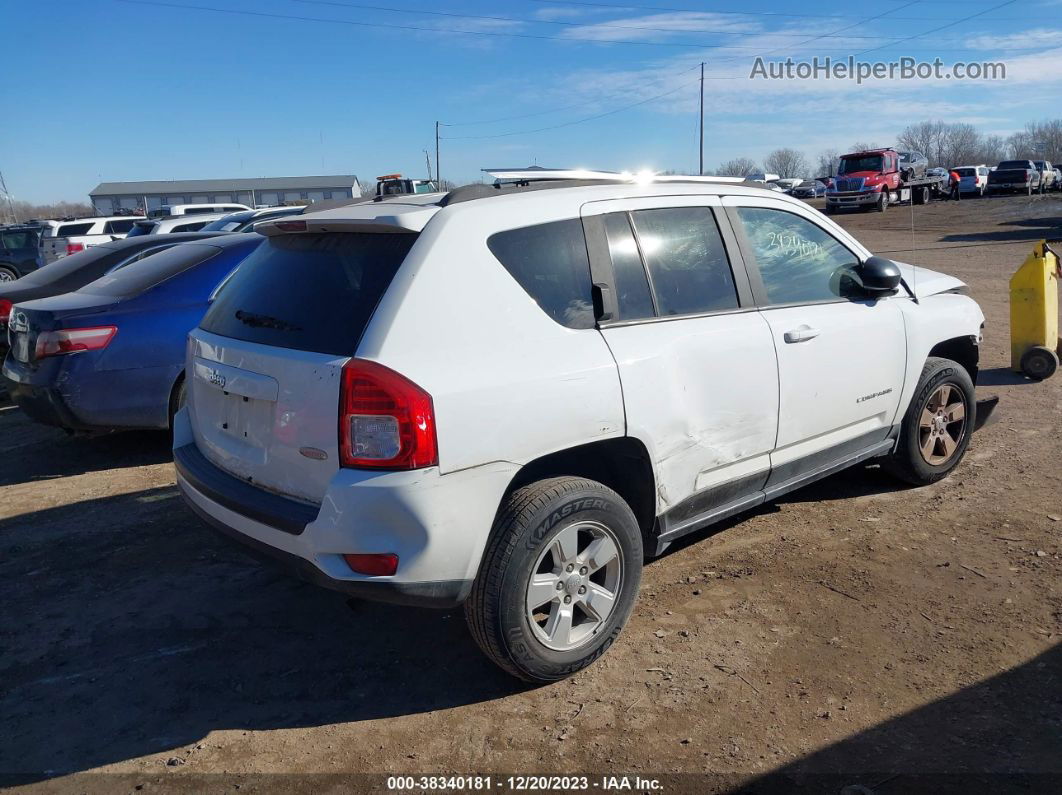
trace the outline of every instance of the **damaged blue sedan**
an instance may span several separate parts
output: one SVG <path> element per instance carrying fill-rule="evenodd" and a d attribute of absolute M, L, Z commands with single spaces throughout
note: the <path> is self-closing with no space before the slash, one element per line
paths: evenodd
<path fill-rule="evenodd" d="M 33 420 L 75 431 L 169 428 L 184 396 L 184 354 L 188 332 L 197 326 L 221 284 L 264 241 L 261 236 L 243 234 L 181 244 L 128 265 L 74 292 L 14 305 L 9 318 L 10 349 L 2 367 L 13 400 Z"/>

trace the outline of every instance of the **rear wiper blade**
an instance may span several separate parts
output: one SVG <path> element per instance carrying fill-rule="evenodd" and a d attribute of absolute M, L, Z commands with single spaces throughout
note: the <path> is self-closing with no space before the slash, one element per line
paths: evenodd
<path fill-rule="evenodd" d="M 301 327 L 296 326 L 281 319 L 266 315 L 247 312 L 239 310 L 235 312 L 235 317 L 243 323 L 251 327 L 270 328 L 275 330 L 288 331 L 302 331 Z"/>

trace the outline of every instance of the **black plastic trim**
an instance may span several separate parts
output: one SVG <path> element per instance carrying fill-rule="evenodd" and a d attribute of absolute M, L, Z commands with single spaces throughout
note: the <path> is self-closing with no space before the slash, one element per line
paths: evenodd
<path fill-rule="evenodd" d="M 184 485 L 180 484 L 187 506 L 205 523 L 258 559 L 279 567 L 287 573 L 307 582 L 361 599 L 410 606 L 444 609 L 455 607 L 467 598 L 473 584 L 471 580 L 455 580 L 412 582 L 398 582 L 386 580 L 347 581 L 330 577 L 306 559 L 271 546 L 243 534 L 202 510 L 187 494 Z"/>
<path fill-rule="evenodd" d="M 785 494 L 861 462 L 891 453 L 895 446 L 900 426 L 893 426 L 888 429 L 873 432 L 789 463 L 770 472 L 744 477 L 695 494 L 679 503 L 658 518 L 656 544 L 652 554 L 660 555 L 677 539 L 734 515 L 776 499 Z M 752 485 L 759 482 L 759 487 Z"/>
<path fill-rule="evenodd" d="M 319 506 L 301 503 L 264 490 L 223 471 L 207 460 L 193 442 L 175 449 L 173 453 L 175 466 L 179 474 L 197 491 L 222 506 L 247 518 L 291 535 L 299 535 L 305 530 L 305 526 L 316 519 L 320 510 Z"/>

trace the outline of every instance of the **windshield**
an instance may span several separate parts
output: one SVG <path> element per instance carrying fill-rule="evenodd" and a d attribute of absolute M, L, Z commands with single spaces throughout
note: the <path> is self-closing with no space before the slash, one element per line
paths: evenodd
<path fill-rule="evenodd" d="M 272 346 L 337 355 L 352 355 L 374 309 L 418 236 L 406 233 L 325 233 L 273 236 L 242 262 L 235 275 L 221 290 L 200 326 L 206 331 L 227 337 Z"/>
<path fill-rule="evenodd" d="M 134 296 L 212 257 L 221 251 L 219 247 L 193 243 L 174 246 L 156 254 L 147 257 L 132 265 L 122 268 L 87 285 L 78 292 L 122 298 Z"/>
<path fill-rule="evenodd" d="M 838 174 L 841 175 L 862 172 L 880 172 L 882 169 L 882 157 L 879 155 L 868 155 L 857 157 L 847 157 L 841 159 Z"/>

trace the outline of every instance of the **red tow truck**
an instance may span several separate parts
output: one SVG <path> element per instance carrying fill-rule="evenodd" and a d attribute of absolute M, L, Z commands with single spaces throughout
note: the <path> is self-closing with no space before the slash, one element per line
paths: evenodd
<path fill-rule="evenodd" d="M 915 177 L 900 165 L 900 153 L 892 148 L 881 148 L 841 155 L 837 174 L 827 181 L 825 212 L 829 214 L 844 208 L 872 208 L 883 213 L 889 205 L 910 201 L 916 204 L 926 204 L 942 190 L 940 179 L 936 177 Z"/>

